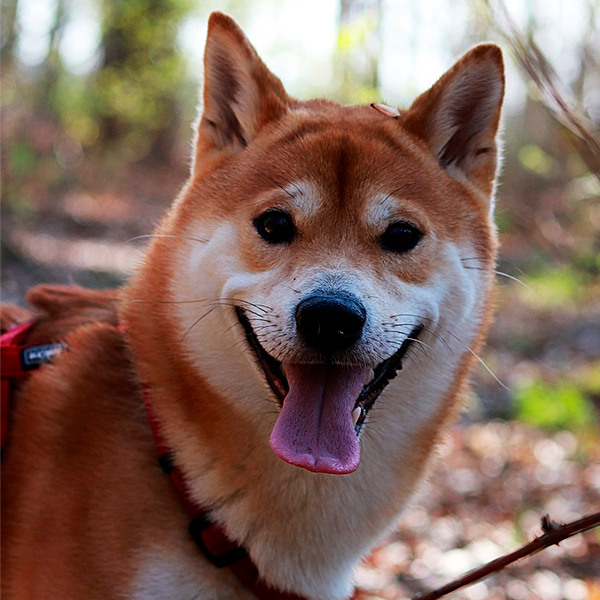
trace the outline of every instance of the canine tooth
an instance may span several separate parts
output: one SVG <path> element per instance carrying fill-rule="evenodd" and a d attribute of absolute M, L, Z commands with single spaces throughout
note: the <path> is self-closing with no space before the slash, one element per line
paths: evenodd
<path fill-rule="evenodd" d="M 365 382 L 365 385 L 369 384 L 374 378 L 375 374 L 373 369 L 370 369 L 367 378 Z"/>
<path fill-rule="evenodd" d="M 285 366 L 284 363 L 281 363 L 279 367 L 281 372 L 283 376 L 286 376 Z"/>
<path fill-rule="evenodd" d="M 362 407 L 357 407 L 353 410 L 352 415 L 353 425 L 356 426 L 358 421 L 361 416 L 363 411 Z"/>

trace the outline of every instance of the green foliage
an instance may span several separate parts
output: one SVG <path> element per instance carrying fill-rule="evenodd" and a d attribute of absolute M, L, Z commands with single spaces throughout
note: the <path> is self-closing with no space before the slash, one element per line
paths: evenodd
<path fill-rule="evenodd" d="M 502 233 L 509 232 L 514 226 L 513 219 L 510 213 L 504 210 L 497 210 L 494 219 L 499 232 Z"/>
<path fill-rule="evenodd" d="M 10 167 L 14 174 L 18 176 L 31 170 L 35 167 L 37 160 L 35 153 L 27 144 L 17 142 L 10 148 L 9 153 Z"/>
<path fill-rule="evenodd" d="M 595 417 L 592 405 L 584 390 L 569 382 L 553 385 L 539 381 L 524 384 L 516 390 L 514 397 L 514 405 L 518 419 L 533 426 L 553 430 L 565 429 L 574 430 L 583 430 L 595 427 Z"/>
<path fill-rule="evenodd" d="M 590 440 L 597 439 L 598 435 L 596 412 L 593 403 L 593 398 L 600 398 L 600 360 L 596 360 L 577 370 L 561 374 L 560 381 L 550 382 L 540 377 L 524 382 L 516 388 L 513 394 L 512 403 L 516 418 L 524 422 L 540 428 L 554 431 L 562 429 L 567 429 L 582 435 Z"/>
<path fill-rule="evenodd" d="M 518 151 L 518 158 L 522 166 L 529 171 L 541 176 L 547 176 L 552 173 L 554 166 L 554 159 L 540 147 L 534 144 L 526 144 Z"/>
<path fill-rule="evenodd" d="M 135 160 L 160 150 L 155 145 L 165 140 L 162 133 L 173 129 L 178 112 L 177 107 L 185 73 L 185 62 L 176 51 L 175 44 L 179 25 L 192 6 L 188 0 L 131 0 L 124 2 L 117 0 L 103 0 L 103 34 L 104 60 L 101 68 L 92 75 L 75 111 L 78 117 L 76 125 L 71 128 L 72 133 L 82 135 L 82 142 L 93 137 L 97 130 L 90 121 L 96 121 L 98 137 L 110 147 L 120 142 L 128 149 L 135 143 L 135 150 L 124 153 Z M 67 111 L 62 111 L 62 121 L 71 123 L 72 107 Z"/>
<path fill-rule="evenodd" d="M 380 15 L 374 10 L 365 10 L 355 13 L 352 3 L 342 4 L 342 10 L 336 43 L 336 52 L 335 63 L 338 81 L 336 93 L 336 99 L 344 103 L 369 103 L 376 102 L 381 100 L 378 82 L 378 26 Z"/>
<path fill-rule="evenodd" d="M 527 275 L 522 278 L 527 287 L 519 287 L 518 292 L 522 300 L 534 308 L 550 308 L 557 307 L 583 300 L 587 294 L 591 292 L 587 275 L 575 269 L 571 266 L 559 267 L 545 266 L 538 271 Z"/>
<path fill-rule="evenodd" d="M 342 53 L 349 53 L 359 47 L 363 46 L 370 35 L 372 35 L 377 26 L 376 19 L 370 14 L 365 14 L 360 17 L 355 19 L 348 23 L 341 25 L 338 32 L 337 45 L 338 51 Z"/>

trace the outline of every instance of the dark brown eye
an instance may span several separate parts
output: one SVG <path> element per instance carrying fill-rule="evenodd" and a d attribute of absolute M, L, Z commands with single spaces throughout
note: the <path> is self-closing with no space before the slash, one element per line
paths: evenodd
<path fill-rule="evenodd" d="M 261 237 L 268 242 L 274 244 L 288 243 L 292 241 L 295 235 L 295 228 L 291 216 L 285 212 L 277 210 L 268 210 L 256 218 L 253 222 L 254 226 Z"/>
<path fill-rule="evenodd" d="M 414 226 L 406 222 L 398 222 L 390 225 L 381 237 L 381 246 L 386 250 L 398 253 L 404 253 L 413 249 L 419 242 L 422 237 L 422 233 Z"/>

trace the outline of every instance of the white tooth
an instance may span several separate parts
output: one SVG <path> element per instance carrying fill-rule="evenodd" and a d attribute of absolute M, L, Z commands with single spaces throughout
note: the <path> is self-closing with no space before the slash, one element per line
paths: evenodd
<path fill-rule="evenodd" d="M 374 378 L 375 374 L 373 369 L 370 369 L 367 378 L 365 382 L 365 385 L 369 384 Z"/>
<path fill-rule="evenodd" d="M 281 363 L 280 366 L 280 370 L 283 376 L 286 376 L 285 366 L 284 363 Z"/>
<path fill-rule="evenodd" d="M 362 413 L 363 409 L 361 407 L 357 407 L 353 410 L 352 415 L 353 425 L 356 426 L 359 419 Z"/>

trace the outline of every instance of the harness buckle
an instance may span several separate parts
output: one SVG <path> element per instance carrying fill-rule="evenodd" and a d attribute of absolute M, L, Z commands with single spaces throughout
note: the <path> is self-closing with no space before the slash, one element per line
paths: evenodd
<path fill-rule="evenodd" d="M 39 368 L 41 365 L 49 363 L 54 357 L 65 349 L 65 344 L 58 342 L 54 343 L 42 344 L 22 347 L 20 355 L 21 368 L 24 372 Z"/>

